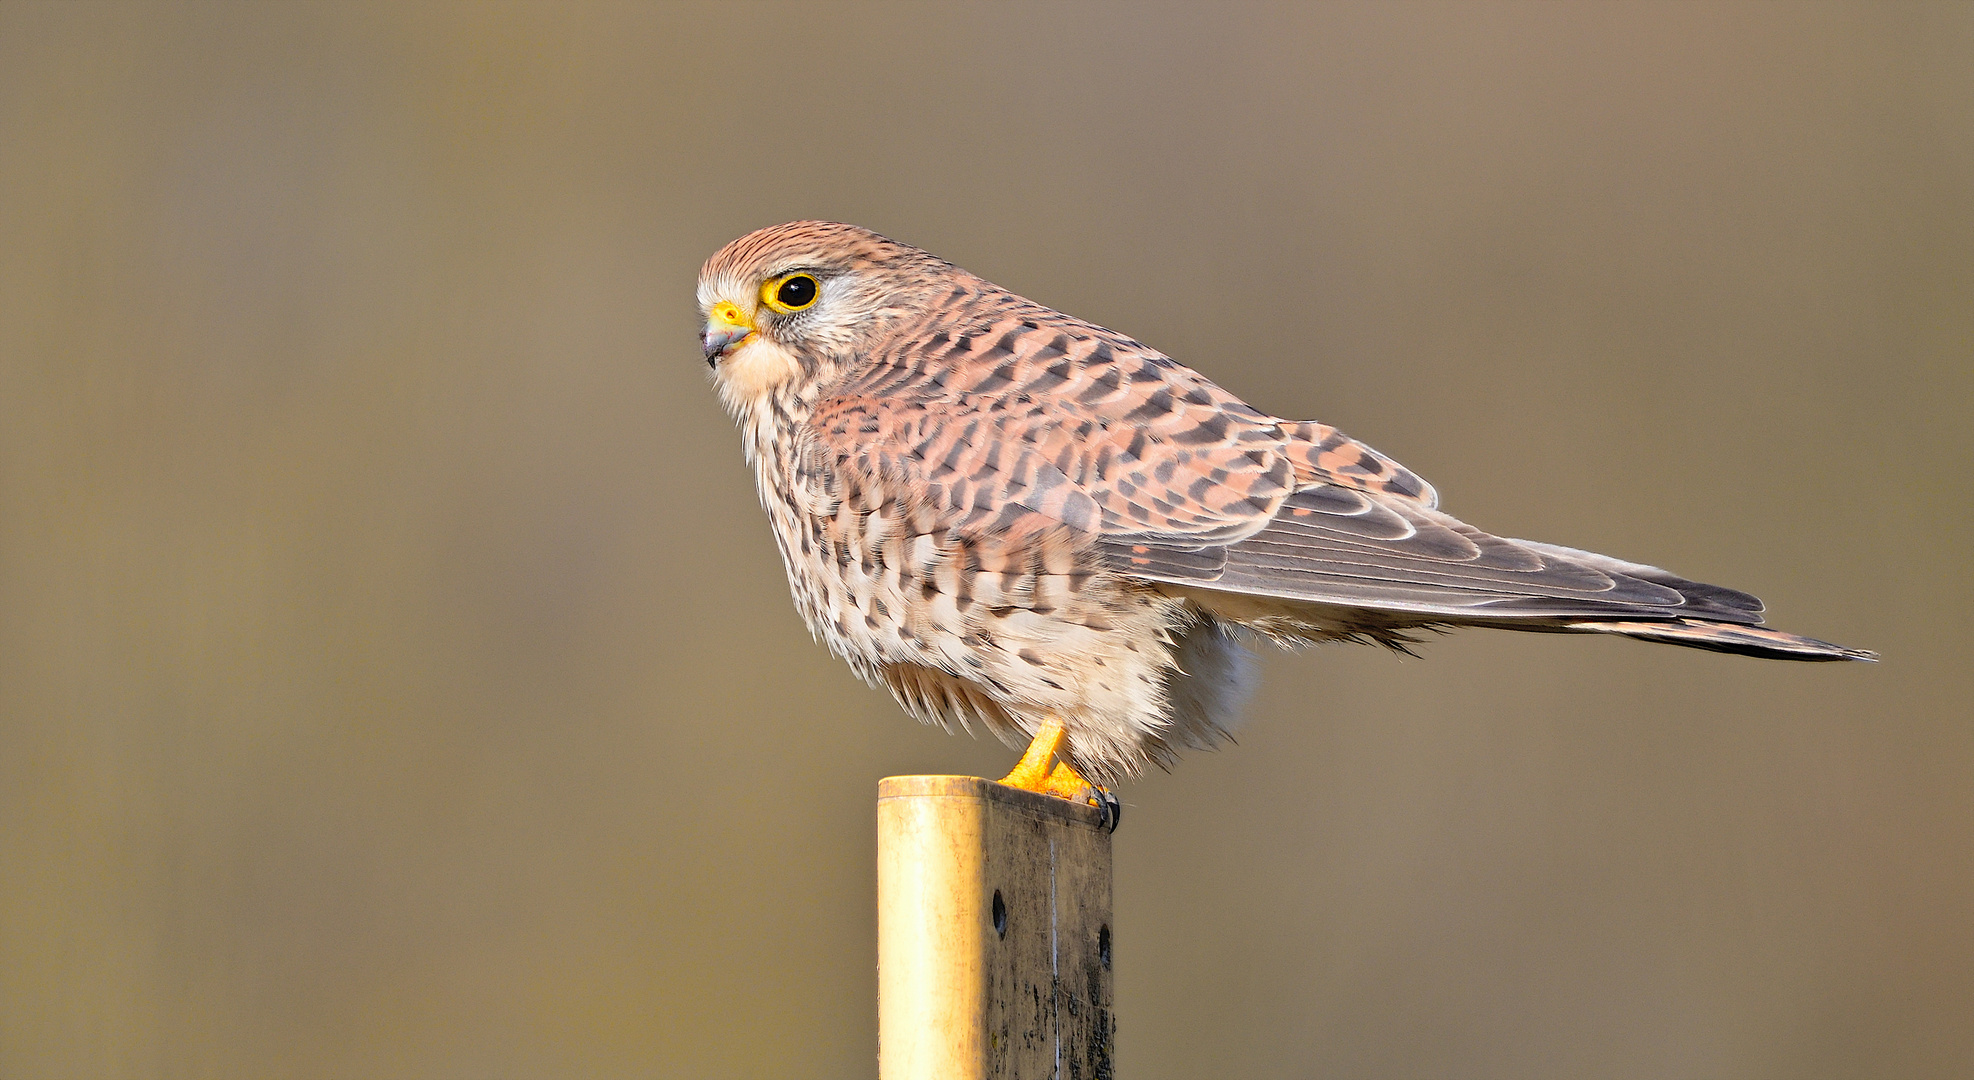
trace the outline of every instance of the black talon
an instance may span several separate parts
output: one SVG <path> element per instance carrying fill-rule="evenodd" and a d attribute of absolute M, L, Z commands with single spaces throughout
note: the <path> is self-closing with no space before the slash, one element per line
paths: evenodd
<path fill-rule="evenodd" d="M 1102 813 L 1106 831 L 1114 834 L 1121 820 L 1122 808 L 1121 801 L 1109 790 L 1100 786 L 1092 785 L 1093 796 L 1092 803 L 1098 807 Z"/>

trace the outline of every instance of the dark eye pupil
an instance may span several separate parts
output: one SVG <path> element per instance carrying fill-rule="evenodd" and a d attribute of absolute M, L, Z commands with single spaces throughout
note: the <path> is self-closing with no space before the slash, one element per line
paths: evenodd
<path fill-rule="evenodd" d="M 781 284 L 777 293 L 777 299 L 783 304 L 791 308 L 801 308 L 813 302 L 816 297 L 817 283 L 813 278 L 806 276 L 798 276 L 790 278 Z"/>

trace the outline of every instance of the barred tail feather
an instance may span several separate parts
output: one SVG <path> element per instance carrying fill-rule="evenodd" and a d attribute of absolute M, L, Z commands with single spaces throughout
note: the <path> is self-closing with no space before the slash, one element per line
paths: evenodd
<path fill-rule="evenodd" d="M 1570 630 L 1615 634 L 1645 640 L 1714 651 L 1767 658 L 1800 661 L 1875 661 L 1879 658 L 1875 652 L 1848 648 L 1819 640 L 1757 626 L 1703 621 L 1674 620 L 1670 621 L 1586 621 L 1566 624 Z"/>

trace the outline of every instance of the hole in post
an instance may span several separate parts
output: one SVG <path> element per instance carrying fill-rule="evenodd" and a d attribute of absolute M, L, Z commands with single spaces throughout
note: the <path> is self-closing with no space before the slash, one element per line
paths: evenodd
<path fill-rule="evenodd" d="M 1111 931 L 1107 925 L 1102 925 L 1099 930 L 1098 941 L 1098 949 L 1101 964 L 1105 970 L 1110 970 L 1112 963 L 1112 954 Z"/>
<path fill-rule="evenodd" d="M 993 893 L 991 913 L 994 927 L 998 936 L 1004 938 L 1006 933 L 1007 917 L 1007 909 L 1001 892 L 997 890 Z"/>

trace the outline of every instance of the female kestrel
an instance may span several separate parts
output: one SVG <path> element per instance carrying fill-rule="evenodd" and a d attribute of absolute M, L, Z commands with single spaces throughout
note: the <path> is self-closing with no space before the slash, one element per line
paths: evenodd
<path fill-rule="evenodd" d="M 698 285 L 704 352 L 725 407 L 737 418 L 801 617 L 830 649 L 922 721 L 970 729 L 975 722 L 1028 753 L 1004 783 L 1115 805 L 1084 777 L 1105 783 L 1222 740 L 1252 680 L 1251 637 L 1292 644 L 1348 639 L 1404 648 L 1407 629 L 1476 626 L 1543 632 L 1594 632 L 1791 661 L 1870 660 L 1874 655 L 1762 627 L 1756 597 L 1588 551 L 1489 535 L 1439 511 L 1434 488 L 1397 463 L 1322 423 L 1272 418 L 1139 341 L 1024 299 L 922 251 L 848 224 L 802 221 L 759 230 L 728 244 L 705 264 Z"/>

